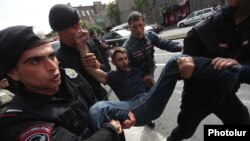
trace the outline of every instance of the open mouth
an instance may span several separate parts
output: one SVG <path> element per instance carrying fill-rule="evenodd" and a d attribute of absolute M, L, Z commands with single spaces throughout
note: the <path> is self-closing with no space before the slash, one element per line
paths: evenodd
<path fill-rule="evenodd" d="M 57 74 L 53 76 L 55 77 L 52 77 L 52 80 L 55 81 L 59 81 L 60 79 L 60 73 Z"/>

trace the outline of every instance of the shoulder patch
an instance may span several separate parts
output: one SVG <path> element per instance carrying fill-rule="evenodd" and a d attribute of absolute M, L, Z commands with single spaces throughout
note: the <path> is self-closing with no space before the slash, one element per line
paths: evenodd
<path fill-rule="evenodd" d="M 51 136 L 52 128 L 50 126 L 42 125 L 34 125 L 32 126 L 31 126 L 24 130 L 17 138 L 19 141 L 51 141 Z"/>
<path fill-rule="evenodd" d="M 79 75 L 78 74 L 75 70 L 69 68 L 65 68 L 65 71 L 66 75 L 70 77 L 71 78 L 75 78 Z"/>

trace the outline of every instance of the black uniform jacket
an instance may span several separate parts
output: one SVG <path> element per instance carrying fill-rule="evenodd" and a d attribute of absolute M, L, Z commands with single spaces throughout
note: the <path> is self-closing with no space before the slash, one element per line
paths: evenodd
<path fill-rule="evenodd" d="M 102 100 L 104 96 L 105 98 L 107 94 L 105 90 L 101 85 L 96 79 L 89 75 L 88 74 L 84 67 L 82 65 L 80 60 L 80 56 L 78 51 L 74 48 L 67 45 L 61 42 L 61 46 L 59 50 L 58 50 L 56 55 L 60 63 L 60 67 L 67 68 L 72 68 L 79 72 L 84 78 L 88 81 L 92 88 L 94 93 L 96 96 L 98 100 Z"/>
<path fill-rule="evenodd" d="M 38 140 L 49 141 L 78 141 L 82 140 L 91 141 L 119 141 L 118 135 L 114 127 L 108 124 L 103 127 L 102 129 L 95 133 L 92 133 L 88 122 L 88 111 L 91 105 L 93 105 L 96 101 L 91 88 L 87 82 L 75 71 L 71 69 L 61 69 L 62 84 L 61 84 L 59 92 L 54 95 L 50 96 L 42 95 L 40 94 L 30 93 L 21 88 L 19 93 L 15 96 L 13 100 L 8 107 L 7 111 L 4 114 L 0 115 L 0 141 L 12 141 L 16 140 L 21 141 L 34 141 Z"/>
<path fill-rule="evenodd" d="M 200 56 L 207 57 L 212 59 L 216 57 L 231 58 L 235 59 L 241 64 L 250 64 L 250 17 L 241 22 L 240 24 L 236 25 L 233 18 L 235 13 L 235 9 L 228 7 L 226 7 L 219 11 L 210 18 L 198 24 L 189 32 L 187 36 L 184 40 L 184 53 L 193 56 Z M 224 97 L 222 94 L 224 90 L 221 89 L 215 86 L 214 82 L 209 81 L 200 79 L 192 79 L 190 80 L 185 80 L 184 90 L 184 94 L 187 94 L 207 100 L 217 101 Z"/>

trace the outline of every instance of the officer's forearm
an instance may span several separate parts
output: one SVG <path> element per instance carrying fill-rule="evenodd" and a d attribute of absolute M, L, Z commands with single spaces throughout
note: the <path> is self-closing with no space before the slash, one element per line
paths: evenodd
<path fill-rule="evenodd" d="M 90 75 L 94 78 L 99 82 L 104 83 L 106 82 L 107 76 L 106 72 L 102 71 L 100 68 L 100 64 L 95 58 L 95 63 L 90 63 L 93 65 L 87 65 L 83 62 L 86 62 L 83 60 L 87 58 L 84 57 L 87 57 L 88 51 L 87 47 L 81 47 L 83 48 L 79 48 L 80 58 L 81 56 L 81 62 L 85 69 L 88 73 Z M 93 57 L 93 55 L 91 56 Z M 93 60 L 93 58 L 91 59 Z"/>
<path fill-rule="evenodd" d="M 87 44 L 83 44 L 85 45 L 80 45 L 82 46 L 78 47 L 78 50 L 80 54 L 80 56 L 86 56 L 86 55 L 89 51 L 88 52 L 88 48 Z"/>

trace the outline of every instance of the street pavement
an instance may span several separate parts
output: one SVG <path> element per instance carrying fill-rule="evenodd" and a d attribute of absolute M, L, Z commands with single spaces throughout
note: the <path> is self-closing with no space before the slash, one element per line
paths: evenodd
<path fill-rule="evenodd" d="M 167 30 L 160 33 L 159 36 L 159 37 L 170 40 L 173 40 L 185 38 L 188 32 L 192 27 L 191 25 L 191 27 L 179 28 L 171 28 Z"/>

